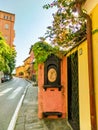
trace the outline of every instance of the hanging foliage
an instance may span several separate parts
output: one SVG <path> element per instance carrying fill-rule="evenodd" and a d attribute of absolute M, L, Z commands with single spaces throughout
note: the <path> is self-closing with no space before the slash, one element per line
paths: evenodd
<path fill-rule="evenodd" d="M 34 62 L 36 71 L 38 67 L 38 64 L 43 63 L 45 62 L 49 55 L 50 56 L 52 54 L 58 55 L 59 53 L 59 48 L 55 46 L 56 47 L 52 47 L 51 45 L 44 41 L 38 41 L 40 42 L 36 42 L 33 46 L 32 49 L 34 53 L 35 60 L 35 64 Z"/>
<path fill-rule="evenodd" d="M 45 35 L 45 38 L 50 38 L 50 39 L 53 44 L 57 44 L 66 48 L 67 48 L 71 47 L 75 45 L 79 42 L 84 38 L 86 38 L 86 21 L 85 17 L 82 16 L 84 15 L 81 15 L 77 7 L 78 3 L 82 4 L 85 0 L 57 0 L 55 1 L 54 1 L 50 4 L 44 5 L 43 8 L 48 9 L 52 7 L 57 6 L 57 12 L 54 14 L 53 15 L 54 20 L 53 21 L 52 26 L 47 27 L 47 31 Z M 84 13 L 84 10 L 83 11 Z"/>

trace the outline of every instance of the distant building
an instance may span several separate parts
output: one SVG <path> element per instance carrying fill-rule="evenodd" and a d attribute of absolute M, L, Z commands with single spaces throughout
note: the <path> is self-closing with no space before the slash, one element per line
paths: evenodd
<path fill-rule="evenodd" d="M 32 81 L 36 81 L 36 72 L 34 68 L 34 63 L 35 59 L 34 54 L 32 49 L 33 45 L 32 45 L 29 52 L 30 58 L 30 78 Z"/>
<path fill-rule="evenodd" d="M 16 76 L 19 77 L 24 78 L 24 66 L 18 66 L 16 69 Z"/>
<path fill-rule="evenodd" d="M 30 76 L 30 56 L 28 57 L 23 61 L 24 63 L 24 78 L 28 78 L 29 80 Z"/>
<path fill-rule="evenodd" d="M 37 81 L 36 76 L 36 72 L 34 68 L 34 64 L 35 60 L 34 55 L 32 48 L 33 47 L 32 45 L 29 52 L 29 56 L 23 61 L 25 63 L 21 66 L 16 67 L 16 76 L 19 77 L 26 78 L 31 80 L 35 82 Z"/>
<path fill-rule="evenodd" d="M 13 43 L 15 35 L 14 25 L 15 21 L 15 14 L 9 13 L 10 12 L 1 11 L 0 9 L 0 31 L 5 39 L 7 43 L 7 45 L 8 43 L 10 47 L 13 47 L 14 46 Z"/>

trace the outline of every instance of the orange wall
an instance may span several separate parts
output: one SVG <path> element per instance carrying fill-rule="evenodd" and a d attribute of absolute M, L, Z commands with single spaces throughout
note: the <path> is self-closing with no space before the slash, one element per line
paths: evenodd
<path fill-rule="evenodd" d="M 29 54 L 30 54 L 30 77 L 32 80 L 32 76 L 35 75 L 36 75 L 36 71 L 34 69 L 34 54 L 32 50 L 31 50 Z"/>
<path fill-rule="evenodd" d="M 66 87 L 67 83 L 67 67 L 66 69 L 67 63 L 66 58 L 65 56 L 61 62 L 61 83 L 62 87 L 60 92 L 58 89 L 59 88 L 47 88 L 45 91 L 43 87 L 44 85 L 44 62 L 43 64 L 39 64 L 38 69 L 38 116 L 39 118 L 43 118 L 43 114 L 41 113 L 45 112 L 49 112 L 47 111 L 54 112 L 60 112 L 62 113 L 62 117 L 60 118 L 67 118 L 67 85 Z M 47 118 L 58 118 L 55 116 L 50 116 Z"/>

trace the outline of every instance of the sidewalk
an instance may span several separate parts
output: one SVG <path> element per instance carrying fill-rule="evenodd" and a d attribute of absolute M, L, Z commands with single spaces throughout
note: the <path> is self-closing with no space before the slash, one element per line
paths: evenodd
<path fill-rule="evenodd" d="M 53 119 L 55 120 L 51 119 L 38 119 L 38 87 L 34 87 L 31 85 L 29 86 L 24 99 L 21 107 L 19 113 L 15 128 L 14 130 L 72 130 L 65 119 Z"/>

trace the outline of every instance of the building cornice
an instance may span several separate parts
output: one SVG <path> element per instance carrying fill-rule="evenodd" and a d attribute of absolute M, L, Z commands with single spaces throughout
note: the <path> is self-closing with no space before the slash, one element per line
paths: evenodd
<path fill-rule="evenodd" d="M 95 1 L 91 0 L 86 0 L 85 4 L 83 5 L 83 9 L 85 9 L 86 10 L 89 15 L 90 13 L 98 3 L 98 0 L 93 0 Z"/>
<path fill-rule="evenodd" d="M 8 13 L 10 12 L 0 10 L 0 12 L 5 13 L 12 15 L 16 16 L 15 15 L 14 13 Z"/>

